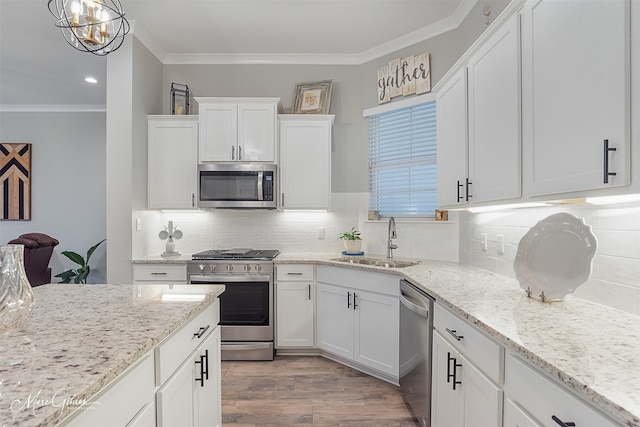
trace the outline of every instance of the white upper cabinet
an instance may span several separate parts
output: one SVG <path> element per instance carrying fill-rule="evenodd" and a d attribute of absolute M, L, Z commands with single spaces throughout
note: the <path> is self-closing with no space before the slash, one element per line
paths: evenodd
<path fill-rule="evenodd" d="M 199 162 L 276 162 L 276 129 L 279 98 L 224 98 L 198 97 L 200 124 L 199 149 Z"/>
<path fill-rule="evenodd" d="M 148 116 L 148 209 L 196 209 L 198 145 L 198 116 L 176 116 Z"/>
<path fill-rule="evenodd" d="M 520 159 L 521 155 L 520 106 L 520 44 L 518 16 L 514 15 L 497 30 L 470 58 L 468 64 L 468 120 L 470 193 L 469 197 L 471 202 L 482 202 L 516 198 L 521 197 L 521 176 Z"/>
<path fill-rule="evenodd" d="M 455 206 L 459 204 L 465 204 L 468 200 L 466 196 L 468 174 L 467 169 L 467 93 L 466 68 L 461 68 L 436 92 L 437 164 L 438 206 Z"/>
<path fill-rule="evenodd" d="M 437 118 L 438 205 L 442 207 L 458 207 L 462 205 L 517 198 L 521 196 L 520 86 L 520 46 L 518 16 L 511 17 L 469 54 L 468 58 L 437 90 L 436 98 Z"/>
<path fill-rule="evenodd" d="M 526 197 L 621 186 L 629 184 L 630 104 L 630 35 L 629 0 L 575 1 L 532 0 L 527 2 L 522 10 L 522 67 L 524 190 Z M 611 151 L 604 149 L 607 143 Z"/>
<path fill-rule="evenodd" d="M 331 185 L 331 143 L 333 115 L 279 115 L 280 162 L 280 184 L 281 194 L 280 207 L 284 209 L 329 209 L 330 205 Z"/>

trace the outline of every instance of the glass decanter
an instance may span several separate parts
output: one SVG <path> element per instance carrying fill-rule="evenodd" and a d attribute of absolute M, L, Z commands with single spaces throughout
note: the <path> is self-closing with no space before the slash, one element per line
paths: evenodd
<path fill-rule="evenodd" d="M 11 244 L 0 246 L 0 333 L 14 328 L 28 318 L 35 302 L 34 294 L 26 274 L 24 266 L 24 245 Z"/>

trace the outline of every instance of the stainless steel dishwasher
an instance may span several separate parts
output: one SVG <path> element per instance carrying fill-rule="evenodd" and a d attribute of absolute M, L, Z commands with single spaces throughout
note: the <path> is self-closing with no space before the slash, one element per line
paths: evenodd
<path fill-rule="evenodd" d="M 433 327 L 433 308 L 434 298 L 424 292 L 405 280 L 400 280 L 400 353 L 400 377 L 399 381 L 403 398 L 410 409 L 418 425 L 424 427 L 430 427 L 431 401 L 431 358 Z"/>

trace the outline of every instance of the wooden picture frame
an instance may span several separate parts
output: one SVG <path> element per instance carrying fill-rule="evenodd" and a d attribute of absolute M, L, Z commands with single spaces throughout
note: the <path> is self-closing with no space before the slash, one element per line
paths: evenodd
<path fill-rule="evenodd" d="M 300 83 L 296 84 L 294 102 L 291 113 L 294 114 L 329 114 L 332 86 L 332 80 L 325 80 L 316 82 Z"/>

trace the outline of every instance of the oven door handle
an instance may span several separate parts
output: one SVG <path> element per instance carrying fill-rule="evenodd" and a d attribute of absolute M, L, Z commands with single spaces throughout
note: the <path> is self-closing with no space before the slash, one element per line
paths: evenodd
<path fill-rule="evenodd" d="M 242 274 L 243 275 L 231 274 L 222 274 L 200 275 L 194 274 L 189 276 L 189 283 L 197 282 L 196 284 L 204 283 L 221 284 L 239 282 L 270 282 L 270 276 L 266 275 Z"/>

